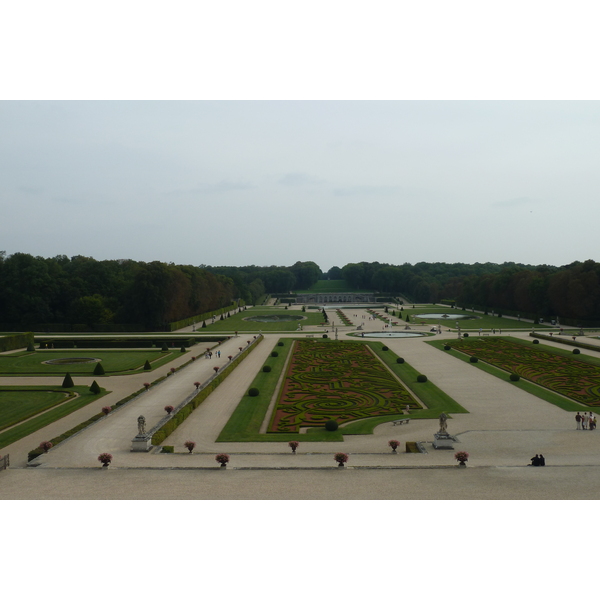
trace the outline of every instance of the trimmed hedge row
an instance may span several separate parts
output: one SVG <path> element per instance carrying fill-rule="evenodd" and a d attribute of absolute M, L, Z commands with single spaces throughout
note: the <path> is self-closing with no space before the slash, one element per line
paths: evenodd
<path fill-rule="evenodd" d="M 217 316 L 238 309 L 238 303 L 234 303 L 225 307 L 217 309 L 178 321 L 169 323 L 168 326 L 170 331 L 174 331 L 204 320 L 211 319 L 213 315 Z M 245 302 L 241 299 L 240 304 L 241 306 L 245 305 Z"/>
<path fill-rule="evenodd" d="M 169 420 L 152 435 L 152 444 L 156 446 L 161 444 L 168 436 L 172 434 L 183 421 L 223 382 L 233 371 L 250 353 L 265 337 L 259 336 L 256 341 L 245 349 L 246 351 L 240 354 L 225 366 L 219 374 L 196 394 L 191 401 L 175 413 L 171 414 Z"/>
<path fill-rule="evenodd" d="M 27 348 L 29 345 L 34 343 L 34 335 L 31 331 L 27 333 L 23 333 L 11 335 L 8 335 L 0 337 L 0 352 L 3 352 L 23 348 Z"/>

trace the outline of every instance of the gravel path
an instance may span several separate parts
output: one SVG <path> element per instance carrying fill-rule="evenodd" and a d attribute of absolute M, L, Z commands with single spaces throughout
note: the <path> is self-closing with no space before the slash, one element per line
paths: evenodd
<path fill-rule="evenodd" d="M 27 451 L 99 411 L 100 407 L 138 389 L 144 376 L 104 378 L 102 384 L 114 393 L 2 451 L 11 455 L 11 469 L 0 473 L 0 499 L 31 499 L 40 498 L 267 499 L 393 499 L 493 499 L 596 499 L 600 482 L 600 434 L 596 431 L 576 431 L 573 415 L 424 343 L 423 338 L 385 340 L 388 346 L 467 409 L 470 413 L 452 415 L 447 429 L 460 440 L 454 447 L 471 453 L 467 469 L 456 468 L 452 450 L 435 450 L 431 445 L 438 421 L 414 420 L 408 425 L 394 427 L 390 422 L 377 427 L 371 436 L 346 436 L 343 442 L 302 443 L 294 456 L 285 443 L 216 443 L 216 438 L 279 338 L 294 336 L 267 334 L 262 342 L 164 444 L 176 446 L 176 454 L 130 453 L 131 440 L 137 432 L 136 418 L 143 413 L 150 427 L 163 416 L 166 403 L 176 405 L 193 390 L 193 381 L 207 379 L 216 364 L 222 366 L 237 347 L 253 336 L 242 335 L 221 344 L 221 361 L 199 359 L 141 397 L 41 457 L 37 468 L 24 468 Z M 381 330 L 382 322 L 351 317 L 360 310 L 350 309 L 344 312 L 367 330 Z M 405 441 L 423 441 L 427 454 L 404 454 Z M 337 450 L 351 454 L 347 468 L 337 469 L 332 457 Z M 543 469 L 525 466 L 535 453 L 544 453 L 548 465 Z M 115 457 L 109 470 L 100 468 L 96 456 L 105 450 Z M 216 468 L 214 454 L 226 451 L 232 459 L 227 469 Z M 183 442 L 190 438 L 198 444 L 192 455 L 184 453 Z M 398 454 L 392 454 L 386 442 L 396 438 L 401 444 Z M 455 334 L 444 333 L 440 337 L 453 338 Z M 528 332 L 511 335 L 527 337 Z M 189 355 L 175 360 L 183 363 Z"/>

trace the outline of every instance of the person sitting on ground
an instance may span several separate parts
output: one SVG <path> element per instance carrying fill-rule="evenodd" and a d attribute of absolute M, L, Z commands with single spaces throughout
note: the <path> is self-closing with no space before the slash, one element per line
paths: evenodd
<path fill-rule="evenodd" d="M 545 466 L 545 459 L 543 455 L 541 453 L 539 456 L 539 466 Z"/>
<path fill-rule="evenodd" d="M 540 466 L 540 459 L 537 453 L 535 456 L 536 457 L 531 458 L 531 464 L 528 466 Z"/>

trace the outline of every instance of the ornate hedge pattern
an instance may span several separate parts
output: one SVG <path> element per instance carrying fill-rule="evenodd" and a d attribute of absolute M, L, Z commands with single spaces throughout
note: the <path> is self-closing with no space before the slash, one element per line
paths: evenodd
<path fill-rule="evenodd" d="M 268 430 L 270 432 L 298 432 L 300 427 L 323 426 L 332 418 L 340 424 L 368 417 L 399 414 L 407 404 L 413 409 L 421 408 L 413 397 L 370 351 L 367 346 L 359 343 L 335 341 L 297 340 L 294 345 L 289 365 Z"/>
<path fill-rule="evenodd" d="M 447 342 L 450 346 L 471 356 L 476 356 L 481 360 L 512 373 L 516 373 L 522 377 L 590 407 L 600 407 L 600 367 L 589 364 L 575 358 L 560 356 L 537 346 L 527 346 L 501 338 L 471 338 L 463 341 L 455 340 Z"/>

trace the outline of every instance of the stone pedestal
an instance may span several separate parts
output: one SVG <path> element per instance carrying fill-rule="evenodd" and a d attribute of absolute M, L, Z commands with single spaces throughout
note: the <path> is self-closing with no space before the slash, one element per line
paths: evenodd
<path fill-rule="evenodd" d="M 142 435 L 138 434 L 132 441 L 132 445 L 131 452 L 148 452 L 152 447 L 151 440 L 151 436 L 146 434 Z"/>
<path fill-rule="evenodd" d="M 457 440 L 448 434 L 444 434 L 436 433 L 434 436 L 434 440 L 433 444 L 434 448 L 439 449 L 454 449 L 453 443 Z"/>

